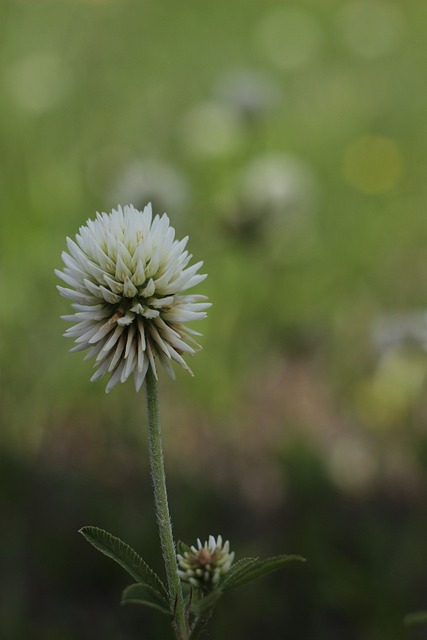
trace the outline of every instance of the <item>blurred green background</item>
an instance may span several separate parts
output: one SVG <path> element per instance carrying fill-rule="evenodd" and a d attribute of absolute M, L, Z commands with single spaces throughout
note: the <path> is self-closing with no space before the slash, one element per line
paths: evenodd
<path fill-rule="evenodd" d="M 427 306 L 427 219 L 425 214 L 427 154 L 427 4 L 419 0 L 301 0 L 293 2 L 266 0 L 97 0 L 2 0 L 0 7 L 0 204 L 0 513 L 0 636 L 9 640 L 166 639 L 169 625 L 154 612 L 118 605 L 126 575 L 86 545 L 76 531 L 84 524 L 96 524 L 127 540 L 161 571 L 148 472 L 144 397 L 125 384 L 106 397 L 103 382 L 90 384 L 91 366 L 78 354 L 69 354 L 60 315 L 70 311 L 56 291 L 53 270 L 60 267 L 65 238 L 96 213 L 129 202 L 141 208 L 151 200 L 156 212 L 167 211 L 179 237 L 190 234 L 189 246 L 210 276 L 202 288 L 214 304 L 207 320 L 199 325 L 204 349 L 191 363 L 194 379 L 178 370 L 176 382 L 161 378 L 162 415 L 170 498 L 176 537 L 188 543 L 220 532 L 239 556 L 301 553 L 309 560 L 224 597 L 210 629 L 210 638 L 392 640 L 424 637 L 425 629 L 405 629 L 403 615 L 427 606 L 427 371 L 425 310 Z"/>

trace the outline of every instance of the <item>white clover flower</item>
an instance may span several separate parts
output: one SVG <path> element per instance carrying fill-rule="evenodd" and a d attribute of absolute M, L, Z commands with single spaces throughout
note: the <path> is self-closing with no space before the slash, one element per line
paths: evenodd
<path fill-rule="evenodd" d="M 141 213 L 131 205 L 106 213 L 99 214 L 80 228 L 75 241 L 67 237 L 68 253 L 63 251 L 64 270 L 55 272 L 70 288 L 58 286 L 61 295 L 71 300 L 76 313 L 62 317 L 66 320 L 75 323 L 64 335 L 75 339 L 76 345 L 71 351 L 90 349 L 85 359 L 95 358 L 96 371 L 91 380 L 99 379 L 105 374 L 111 374 L 106 390 L 107 394 L 118 382 L 125 382 L 133 373 L 136 391 L 140 390 L 149 366 L 157 378 L 156 360 L 160 361 L 173 378 L 174 373 L 170 363 L 173 359 L 191 373 L 182 354 L 194 354 L 195 350 L 188 342 L 199 348 L 192 336 L 200 334 L 182 324 L 204 318 L 206 309 L 211 306 L 204 295 L 180 295 L 206 279 L 206 274 L 198 274 L 202 261 L 188 267 L 192 255 L 185 249 L 188 239 L 175 240 L 175 232 L 166 214 L 153 217 L 150 203 Z"/>
<path fill-rule="evenodd" d="M 177 553 L 178 567 L 178 574 L 182 581 L 189 583 L 195 588 L 200 589 L 205 592 L 212 590 L 218 583 L 222 575 L 228 572 L 231 566 L 235 556 L 234 552 L 230 553 L 230 546 L 228 540 L 223 544 L 222 537 L 219 535 L 216 540 L 211 534 L 203 546 L 199 538 L 197 541 L 197 547 L 191 546 L 190 551 L 185 551 L 182 555 Z"/>

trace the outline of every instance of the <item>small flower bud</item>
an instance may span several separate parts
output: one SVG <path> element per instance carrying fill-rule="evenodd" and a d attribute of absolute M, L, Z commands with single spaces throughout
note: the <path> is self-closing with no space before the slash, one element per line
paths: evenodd
<path fill-rule="evenodd" d="M 228 540 L 223 544 L 222 537 L 219 535 L 216 540 L 211 534 L 203 546 L 199 538 L 197 541 L 197 547 L 191 546 L 190 551 L 186 551 L 183 555 L 177 553 L 178 567 L 178 573 L 182 581 L 189 583 L 192 587 L 202 590 L 205 594 L 215 588 L 219 581 L 222 575 L 228 572 L 234 559 L 234 552 L 230 553 L 229 550 L 230 546 Z"/>

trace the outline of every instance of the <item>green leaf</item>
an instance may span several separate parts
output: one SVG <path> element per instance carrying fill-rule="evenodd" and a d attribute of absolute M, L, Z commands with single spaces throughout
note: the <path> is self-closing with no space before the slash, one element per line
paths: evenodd
<path fill-rule="evenodd" d="M 414 625 L 427 623 L 427 611 L 418 611 L 420 612 L 416 612 L 406 615 L 404 619 L 404 623 L 407 625 Z"/>
<path fill-rule="evenodd" d="M 179 555 L 184 555 L 184 553 L 189 552 L 191 553 L 191 548 L 187 545 L 181 541 L 178 541 L 176 547 L 177 545 L 177 553 L 181 554 Z"/>
<path fill-rule="evenodd" d="M 171 615 L 168 605 L 167 599 L 163 597 L 155 590 L 146 584 L 142 583 L 136 583 L 130 585 L 123 591 L 121 604 L 139 604 L 148 606 L 156 609 L 168 615 Z"/>
<path fill-rule="evenodd" d="M 192 597 L 192 594 L 193 590 L 190 584 L 183 582 L 181 582 L 181 586 L 183 594 L 184 600 L 186 601 L 190 601 Z"/>
<path fill-rule="evenodd" d="M 281 555 L 265 559 L 252 559 L 248 558 L 246 565 L 241 565 L 230 577 L 231 570 L 225 577 L 220 586 L 224 590 L 240 586 L 282 568 L 288 563 L 292 561 L 306 561 L 303 557 L 295 555 Z"/>
<path fill-rule="evenodd" d="M 193 599 L 191 606 L 191 611 L 196 614 L 199 615 L 213 608 L 218 600 L 222 595 L 222 589 L 216 589 L 207 595 L 207 596 L 196 599 Z"/>
<path fill-rule="evenodd" d="M 167 598 L 168 594 L 163 582 L 141 557 L 128 545 L 118 538 L 102 529 L 92 526 L 85 526 L 78 531 L 84 536 L 86 540 L 102 553 L 111 558 L 129 573 L 137 582 L 142 583 L 148 586 L 162 598 Z"/>
<path fill-rule="evenodd" d="M 225 575 L 220 584 L 222 589 L 230 588 L 234 581 L 244 573 L 248 566 L 252 565 L 260 559 L 256 557 L 247 557 L 242 559 L 241 559 L 232 565 L 229 571 Z"/>

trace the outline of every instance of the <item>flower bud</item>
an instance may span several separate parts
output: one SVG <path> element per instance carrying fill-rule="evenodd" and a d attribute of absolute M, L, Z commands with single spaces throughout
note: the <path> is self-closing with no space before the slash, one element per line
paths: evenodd
<path fill-rule="evenodd" d="M 234 559 L 234 552 L 230 553 L 230 546 L 228 540 L 223 544 L 222 537 L 219 535 L 216 540 L 211 534 L 203 546 L 199 538 L 197 541 L 197 547 L 191 546 L 190 550 L 182 554 L 177 554 L 178 566 L 179 566 L 178 573 L 182 581 L 188 583 L 193 587 L 201 590 L 206 593 L 214 589 L 219 582 L 222 575 L 228 572 Z"/>

